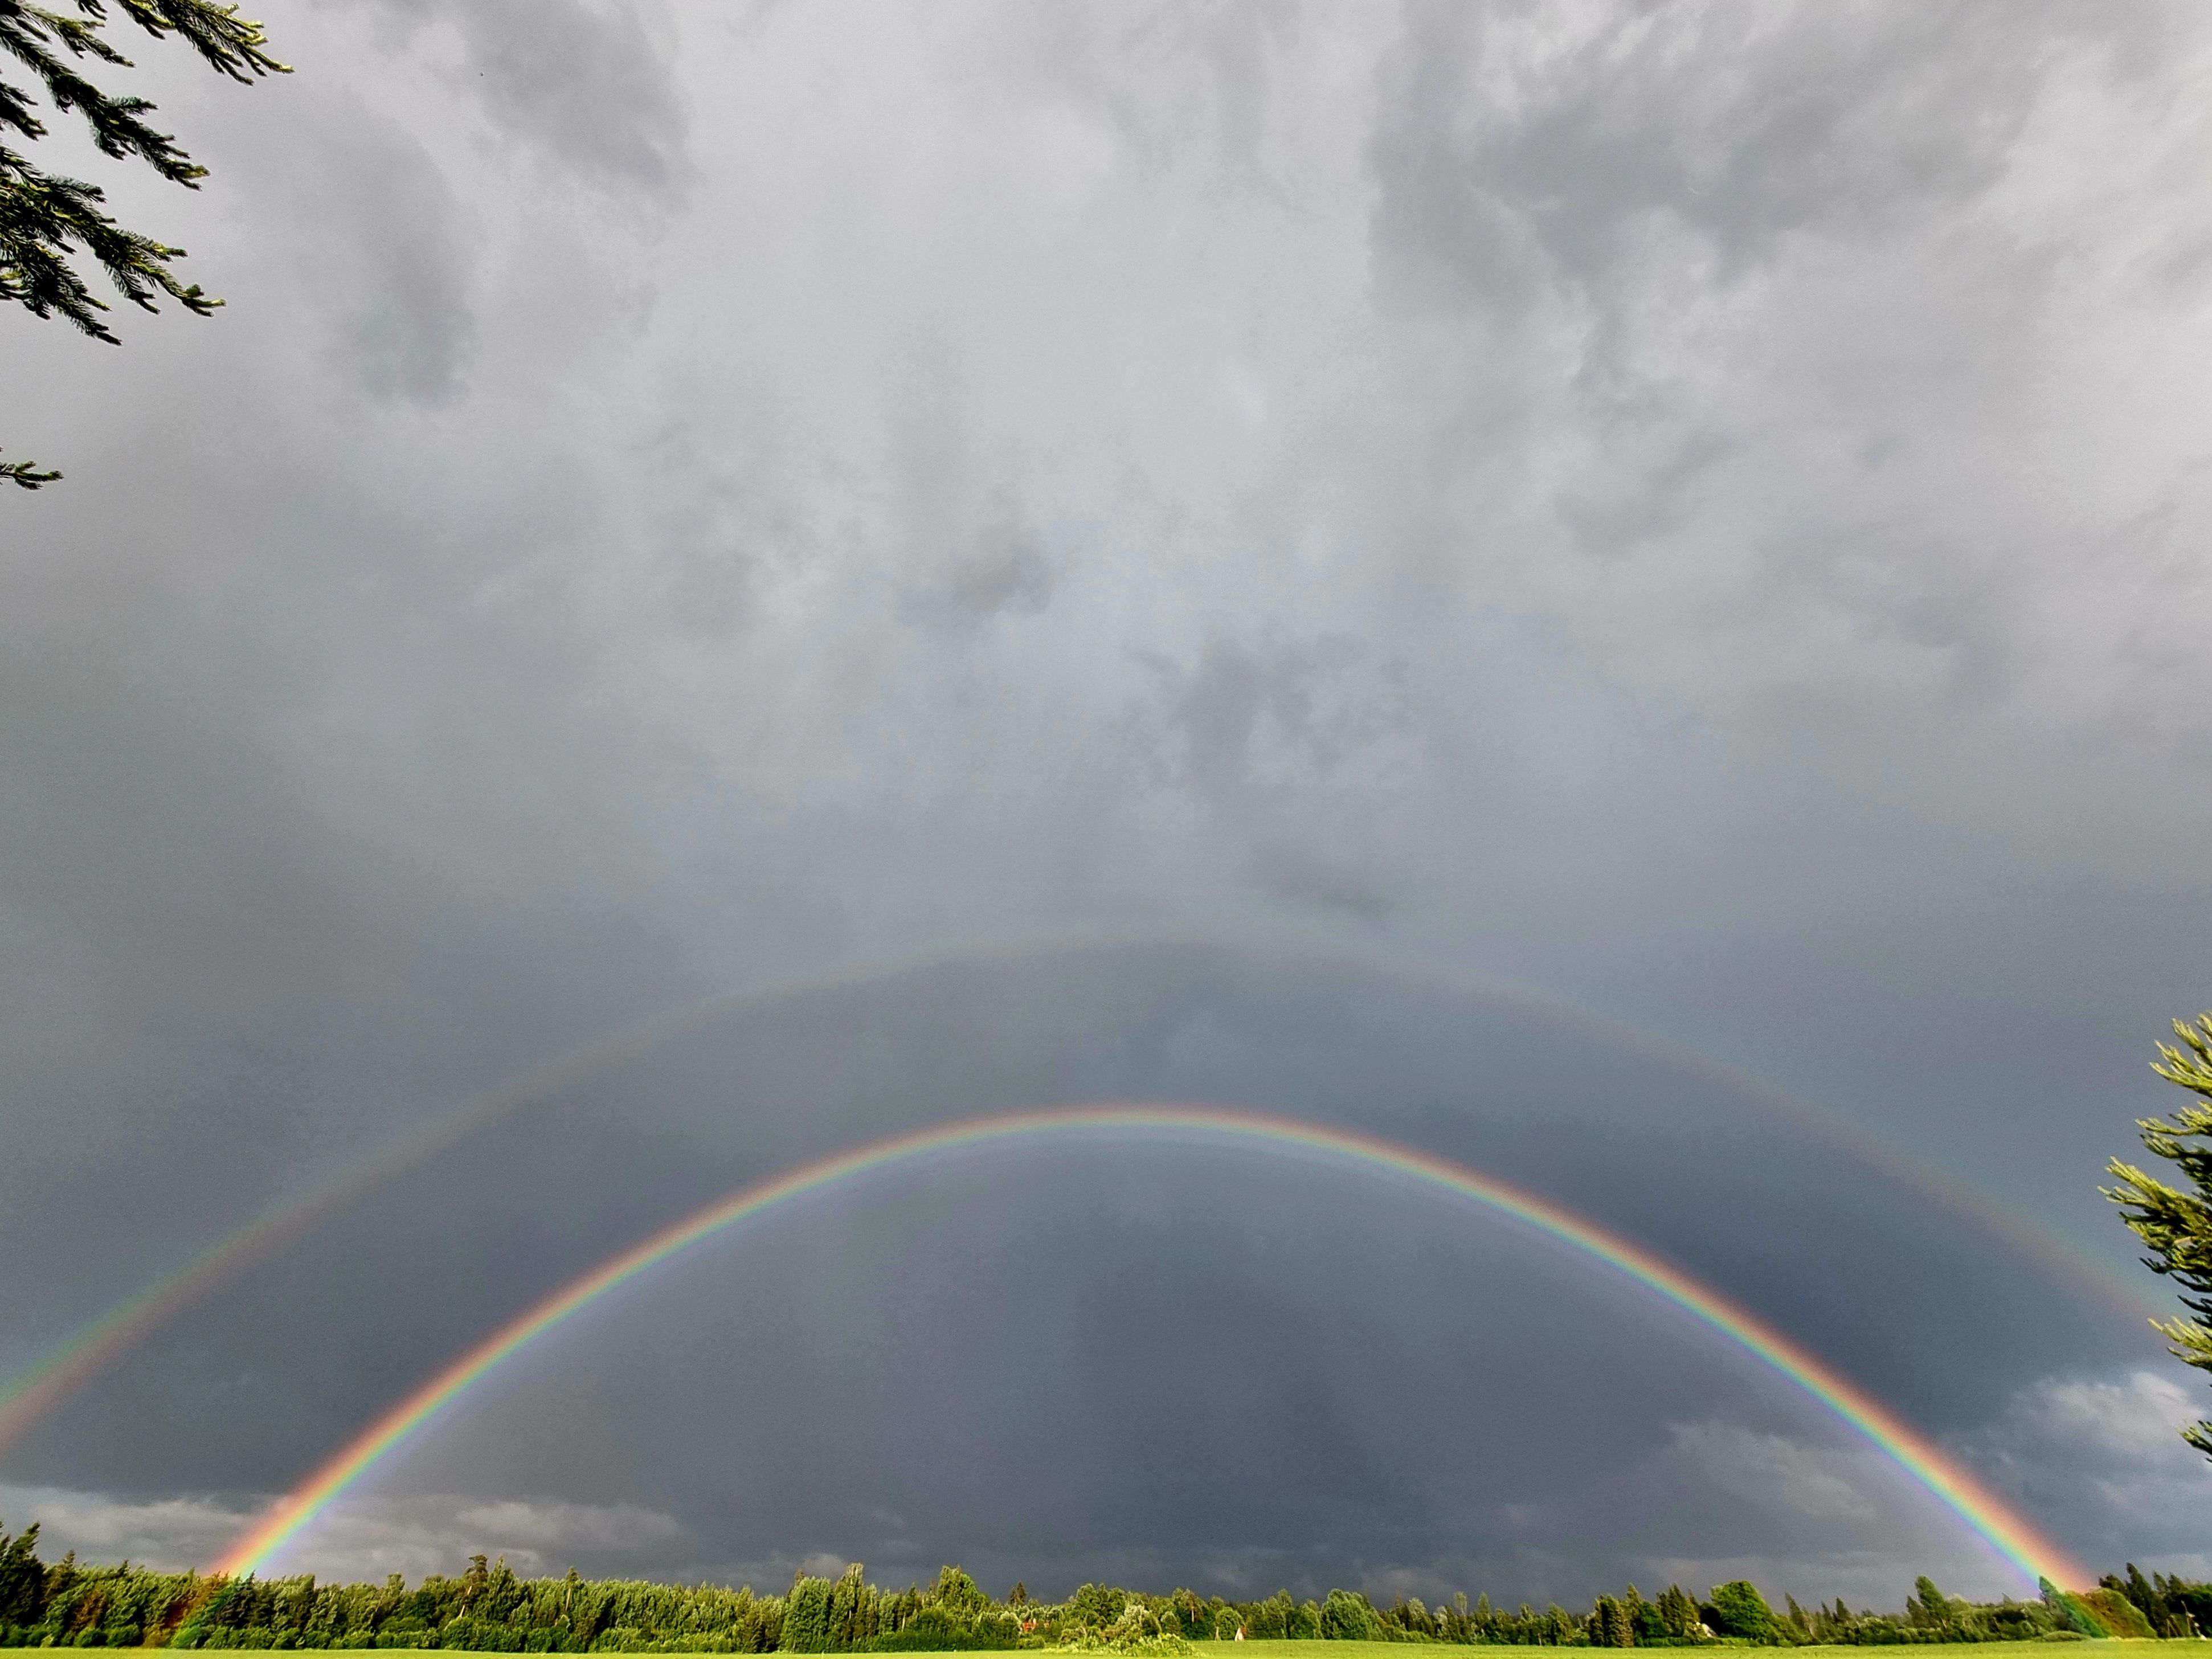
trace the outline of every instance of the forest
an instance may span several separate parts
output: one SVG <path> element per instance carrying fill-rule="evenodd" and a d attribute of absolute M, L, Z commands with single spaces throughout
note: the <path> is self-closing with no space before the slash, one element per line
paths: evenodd
<path fill-rule="evenodd" d="M 2079 1595 L 2044 1584 L 2041 1600 L 1978 1604 L 1947 1595 L 1923 1575 L 1898 1613 L 1784 1599 L 1778 1611 L 1744 1580 L 1716 1587 L 1702 1600 L 1674 1585 L 1649 1599 L 1632 1585 L 1578 1613 L 1559 1606 L 1506 1608 L 1458 1594 L 1432 1607 L 1412 1596 L 1380 1607 L 1358 1592 L 1333 1589 L 1323 1600 L 1294 1601 L 1286 1590 L 1253 1602 L 1085 1584 L 1060 1602 L 1033 1599 L 1022 1583 L 994 1600 L 958 1567 L 945 1566 L 932 1584 L 881 1589 L 854 1563 L 836 1579 L 799 1574 L 783 1594 L 757 1595 L 749 1588 L 562 1577 L 526 1578 L 477 1555 L 458 1577 L 430 1576 L 411 1589 L 396 1573 L 381 1583 L 319 1583 L 312 1576 L 233 1579 L 135 1566 L 41 1560 L 36 1524 L 11 1537 L 0 1528 L 0 1645 L 244 1649 L 395 1648 L 506 1652 L 817 1652 L 1050 1650 L 1151 1654 L 1182 1652 L 1190 1640 L 1306 1638 L 1502 1645 L 1633 1646 L 1872 1644 L 2197 1635 L 2212 1624 L 2212 1585 L 2128 1570 Z"/>

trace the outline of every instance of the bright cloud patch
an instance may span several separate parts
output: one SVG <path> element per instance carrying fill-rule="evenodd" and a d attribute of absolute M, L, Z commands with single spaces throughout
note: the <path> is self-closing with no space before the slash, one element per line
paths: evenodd
<path fill-rule="evenodd" d="M 2166 1375 L 2144 1370 L 2105 1377 L 2049 1378 L 2022 1391 L 2006 1416 L 1988 1430 L 1960 1443 L 1996 1483 L 2046 1512 L 2068 1514 L 2070 1525 L 2094 1541 L 2085 1551 L 2111 1565 L 2130 1559 L 2147 1568 L 2201 1577 L 2212 1568 L 2212 1554 L 2186 1546 L 2212 1498 L 2212 1464 L 2180 1439 L 2178 1430 L 2204 1413 L 2204 1394 Z"/>

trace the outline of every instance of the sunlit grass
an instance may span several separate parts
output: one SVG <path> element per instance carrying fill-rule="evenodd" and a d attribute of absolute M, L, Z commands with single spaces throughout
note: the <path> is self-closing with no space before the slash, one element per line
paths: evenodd
<path fill-rule="evenodd" d="M 1234 1651 L 1241 1659 L 1407 1659 L 1408 1644 L 1386 1642 L 1334 1642 L 1325 1644 L 1308 1641 L 1248 1640 L 1244 1642 L 1197 1642 L 1193 1645 L 1210 1656 Z M 2033 1654 L 2048 1659 L 2056 1652 L 2079 1652 L 2083 1656 L 2109 1656 L 2119 1650 L 2186 1649 L 2167 1642 L 2138 1639 L 2076 1644 L 2030 1641 L 1911 1644 L 1909 1652 L 1915 1656 L 1936 1652 L 1996 1656 Z M 1806 1655 L 1869 1656 L 1888 1650 L 1866 1646 L 1838 1644 L 1765 1650 L 1777 1659 Z M 1509 1647 L 1486 1650 L 1522 1653 L 1530 1659 L 1553 1650 L 1527 1647 Z M 1692 1650 L 1656 1650 L 1673 1659 L 1687 1659 Z M 1462 1650 L 1455 1644 L 1436 1644 L 1440 1657 Z"/>

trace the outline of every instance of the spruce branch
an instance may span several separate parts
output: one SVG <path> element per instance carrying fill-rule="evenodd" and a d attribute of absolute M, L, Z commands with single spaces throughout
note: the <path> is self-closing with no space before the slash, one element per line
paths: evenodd
<path fill-rule="evenodd" d="M 44 321 L 58 317 L 93 339 L 119 343 L 102 315 L 111 310 L 72 262 L 82 255 L 98 265 L 123 299 L 149 312 L 164 295 L 195 314 L 207 315 L 222 302 L 175 276 L 171 264 L 185 251 L 122 226 L 104 210 L 105 194 L 96 185 L 44 170 L 15 150 L 0 147 L 0 301 L 19 304 Z M 68 0 L 68 7 L 0 0 L 0 56 L 30 73 L 53 112 L 82 116 L 100 153 L 116 160 L 138 160 L 171 183 L 196 189 L 207 170 L 148 122 L 155 106 L 144 98 L 106 93 L 86 73 L 88 66 L 134 67 L 103 32 L 110 19 L 110 0 Z M 179 36 L 210 67 L 240 82 L 290 70 L 269 52 L 263 27 L 217 0 L 111 0 L 135 24 L 155 40 Z M 49 131 L 29 91 L 0 80 L 0 131 L 25 144 L 42 139 Z M 0 465 L 0 477 L 32 489 L 60 477 L 23 462 Z"/>
<path fill-rule="evenodd" d="M 46 483 L 59 480 L 63 475 L 57 471 L 38 471 L 35 463 L 20 461 L 0 463 L 0 478 L 11 481 L 21 489 L 33 490 L 40 489 Z"/>
<path fill-rule="evenodd" d="M 2212 1372 L 2212 1012 L 2194 1022 L 2172 1022 L 2180 1048 L 2160 1042 L 2154 1073 L 2194 1096 L 2166 1117 L 2139 1120 L 2136 1127 L 2145 1151 L 2176 1169 L 2188 1189 L 2167 1182 L 2117 1158 L 2106 1168 L 2117 1184 L 2100 1190 L 2119 1207 L 2122 1219 L 2148 1249 L 2143 1265 L 2180 1286 L 2183 1316 L 2151 1322 L 2176 1357 L 2194 1368 Z M 2180 1434 L 2187 1443 L 2212 1457 L 2212 1419 L 2183 1428 Z"/>

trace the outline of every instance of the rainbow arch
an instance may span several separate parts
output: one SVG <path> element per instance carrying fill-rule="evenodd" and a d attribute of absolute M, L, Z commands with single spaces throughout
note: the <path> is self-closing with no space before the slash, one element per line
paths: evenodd
<path fill-rule="evenodd" d="M 95 1316 L 0 1382 L 0 1450 L 114 1362 L 191 1306 L 407 1174 L 424 1167 L 467 1139 L 509 1121 L 561 1091 L 723 1019 L 890 974 L 940 964 L 1015 959 L 1040 951 L 1138 945 L 1232 945 L 1247 942 L 1191 935 L 1126 933 L 1039 939 L 980 942 L 855 963 L 727 993 L 654 1015 L 532 1066 L 451 1106 L 208 1246 L 172 1271 Z M 2142 1282 L 2030 1218 L 2015 1212 L 1927 1162 L 1911 1158 L 1878 1135 L 1747 1072 L 1680 1043 L 1545 994 L 1431 957 L 1382 954 L 1334 939 L 1292 937 L 1285 943 L 1316 961 L 1419 986 L 1484 994 L 1701 1076 L 1750 1107 L 1795 1127 L 1972 1223 L 2099 1303 L 2127 1308 L 2155 1321 L 2172 1310 Z"/>
<path fill-rule="evenodd" d="M 878 1139 L 751 1185 L 645 1238 L 489 1334 L 380 1417 L 279 1502 L 207 1570 L 214 1576 L 252 1573 L 383 1460 L 503 1362 L 568 1319 L 644 1273 L 744 1222 L 852 1178 L 982 1146 L 1097 1132 L 1166 1132 L 1330 1156 L 1474 1201 L 1599 1261 L 1714 1329 L 1827 1406 L 1954 1513 L 2031 1583 L 2044 1578 L 2069 1589 L 2093 1582 L 2075 1561 L 1893 1410 L 1758 1316 L 1640 1245 L 1572 1211 L 1473 1169 L 1363 1133 L 1253 1111 L 1200 1105 L 1108 1103 L 986 1116 Z"/>

